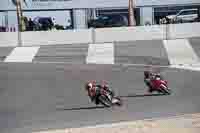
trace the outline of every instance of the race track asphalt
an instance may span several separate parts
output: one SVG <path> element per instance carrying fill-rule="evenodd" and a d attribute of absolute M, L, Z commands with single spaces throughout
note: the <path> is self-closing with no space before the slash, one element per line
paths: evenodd
<path fill-rule="evenodd" d="M 162 40 L 142 40 L 138 41 L 134 41 L 118 42 L 114 42 L 113 48 L 114 54 L 114 63 L 117 64 L 144 64 L 168 66 L 169 65 L 169 61 L 167 53 Z M 87 64 L 86 60 L 88 53 L 89 44 L 66 44 L 64 45 L 41 45 L 39 49 L 33 60 L 33 62 L 46 62 L 57 63 L 62 62 L 70 64 Z M 3 61 L 11 52 L 14 48 L 15 47 L 1 47 L 0 50 L 0 61 Z"/>
<path fill-rule="evenodd" d="M 119 42 L 115 42 L 115 64 L 145 64 L 156 65 L 167 66 L 169 65 L 169 61 L 167 53 L 162 40 L 141 40 L 137 41 L 133 41 Z"/>
<path fill-rule="evenodd" d="M 190 38 L 189 41 L 192 47 L 199 58 L 200 58 L 200 38 L 198 37 L 192 37 L 194 38 Z"/>
<path fill-rule="evenodd" d="M 15 47 L 1 47 L 0 50 L 0 61 L 4 61 L 5 59 L 11 52 L 14 48 Z"/>
<path fill-rule="evenodd" d="M 41 46 L 33 61 L 34 62 L 64 62 L 72 64 L 78 63 L 79 64 L 86 64 L 86 58 L 88 50 L 88 44 L 69 44 L 65 45 L 55 45 L 45 46 Z"/>
<path fill-rule="evenodd" d="M 147 68 L 140 66 L 131 66 L 109 65 L 80 65 L 76 64 L 72 65 L 68 64 L 47 64 L 43 63 L 39 64 L 27 63 L 0 63 L 0 133 L 30 133 L 33 131 L 43 130 L 48 128 L 52 129 L 72 127 L 76 127 L 125 121 L 129 121 L 142 119 L 168 116 L 189 113 L 193 113 L 200 112 L 200 91 L 199 84 L 200 74 L 197 72 L 193 72 L 188 70 L 168 69 L 161 69 L 163 75 L 169 82 L 170 87 L 173 91 L 173 94 L 169 96 L 146 96 L 144 95 L 147 89 L 143 82 L 143 71 Z M 107 80 L 111 87 L 115 90 L 116 94 L 121 96 L 124 102 L 123 107 L 108 108 L 96 107 L 92 102 L 91 104 L 83 88 L 85 82 L 92 79 L 97 81 L 102 80 Z"/>

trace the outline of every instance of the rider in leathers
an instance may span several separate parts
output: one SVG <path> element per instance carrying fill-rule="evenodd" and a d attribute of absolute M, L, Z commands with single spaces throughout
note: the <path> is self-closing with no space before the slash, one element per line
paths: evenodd
<path fill-rule="evenodd" d="M 88 95 L 93 103 L 94 101 L 97 106 L 100 102 L 99 101 L 99 96 L 101 96 L 101 89 L 109 90 L 112 94 L 113 93 L 109 88 L 107 84 L 99 85 L 101 84 L 92 83 L 88 83 L 86 86 L 86 90 L 88 91 Z"/>
<path fill-rule="evenodd" d="M 152 88 L 151 81 L 152 80 L 156 79 L 158 77 L 162 79 L 161 75 L 159 74 L 161 73 L 155 73 L 148 71 L 144 71 L 144 81 L 149 88 L 148 92 L 151 93 L 156 89 Z"/>

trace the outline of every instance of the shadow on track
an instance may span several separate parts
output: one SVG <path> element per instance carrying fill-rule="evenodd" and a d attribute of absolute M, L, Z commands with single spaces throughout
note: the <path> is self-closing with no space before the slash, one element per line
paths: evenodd
<path fill-rule="evenodd" d="M 100 106 L 93 106 L 89 107 L 84 107 L 70 108 L 63 108 L 65 107 L 61 108 L 57 108 L 56 110 L 60 110 L 71 111 L 82 110 L 86 110 L 99 109 L 107 108 L 108 107 Z"/>
<path fill-rule="evenodd" d="M 65 111 L 73 111 L 88 110 L 103 109 L 108 108 L 109 107 L 101 106 L 92 106 L 86 107 L 88 106 L 84 107 L 80 107 L 70 108 L 61 107 L 56 109 L 56 110 Z M 153 96 L 162 96 L 165 94 L 129 94 L 131 95 L 119 96 L 121 98 L 131 98 L 131 97 L 133 98 L 136 97 L 134 98 L 139 97 L 145 97 L 150 96 L 148 97 Z"/>
<path fill-rule="evenodd" d="M 131 94 L 129 95 L 124 96 L 120 96 L 118 97 L 123 98 L 136 97 L 141 97 L 154 96 L 162 96 L 166 94 Z"/>

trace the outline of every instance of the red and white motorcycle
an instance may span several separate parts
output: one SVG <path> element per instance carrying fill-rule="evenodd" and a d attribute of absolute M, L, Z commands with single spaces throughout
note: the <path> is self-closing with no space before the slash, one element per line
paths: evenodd
<path fill-rule="evenodd" d="M 149 88 L 150 92 L 151 92 L 155 91 L 159 93 L 166 94 L 170 95 L 171 93 L 171 89 L 169 89 L 168 84 L 168 82 L 162 78 L 161 79 L 161 75 L 159 74 L 155 74 L 151 72 L 147 71 L 145 71 L 144 74 L 144 78 L 146 83 Z"/>
<path fill-rule="evenodd" d="M 103 90 L 103 88 L 100 92 L 101 95 L 99 97 L 100 103 L 107 107 L 110 107 L 116 105 L 121 106 L 122 105 L 122 101 L 119 97 L 115 96 L 114 96 L 113 92 L 112 92 L 109 90 Z"/>
<path fill-rule="evenodd" d="M 122 105 L 122 101 L 119 97 L 115 96 L 113 91 L 112 91 L 108 88 L 109 89 L 105 89 L 99 88 L 100 92 L 100 95 L 98 97 L 99 102 L 103 105 L 107 107 L 116 106 L 114 105 L 120 106 Z M 92 92 L 88 92 L 91 93 L 94 97 L 96 94 L 95 88 L 94 90 L 92 89 L 88 90 Z M 87 84 L 91 84 L 94 85 L 92 84 L 94 83 L 90 82 Z"/>
<path fill-rule="evenodd" d="M 156 78 L 151 80 L 150 83 L 151 81 L 151 87 L 156 91 L 163 94 L 167 94 L 170 95 L 171 93 L 171 91 L 168 86 L 168 82 L 166 80 L 162 80 L 160 77 L 156 77 Z"/>

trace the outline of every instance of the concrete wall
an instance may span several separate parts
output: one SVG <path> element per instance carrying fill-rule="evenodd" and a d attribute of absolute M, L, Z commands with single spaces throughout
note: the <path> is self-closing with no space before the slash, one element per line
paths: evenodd
<path fill-rule="evenodd" d="M 74 9 L 73 12 L 74 27 L 76 29 L 86 29 L 87 27 L 87 10 L 85 9 Z"/>
<path fill-rule="evenodd" d="M 109 28 L 95 29 L 95 42 L 97 43 L 106 42 L 125 41 L 144 40 L 155 40 L 172 39 L 183 38 L 200 37 L 200 31 L 199 26 L 200 28 L 200 23 L 186 23 L 184 24 L 177 24 L 163 25 L 143 26 L 132 27 L 114 28 Z"/>
<path fill-rule="evenodd" d="M 1 47 L 8 46 L 16 46 L 17 44 L 18 37 L 17 32 L 0 32 L 0 45 Z"/>
<path fill-rule="evenodd" d="M 173 25 L 174 24 L 169 25 L 170 29 L 169 27 L 169 33 L 168 35 L 170 39 L 181 38 L 196 37 L 200 37 L 200 23 L 187 23 L 183 24 L 179 24 Z"/>
<path fill-rule="evenodd" d="M 152 26 L 153 22 L 152 19 L 153 21 L 153 8 L 151 7 L 143 7 L 141 8 L 140 9 L 140 23 L 141 25 L 145 25 L 147 22 L 151 24 Z"/>
<path fill-rule="evenodd" d="M 51 31 L 23 32 L 22 35 L 22 40 L 23 46 L 42 45 L 54 45 L 71 44 L 94 43 L 113 42 L 120 41 L 124 41 L 147 40 L 162 40 L 167 38 L 168 39 L 184 38 L 195 37 L 200 37 L 200 33 L 199 26 L 200 28 L 200 23 L 190 23 L 186 24 L 176 24 L 168 25 L 168 28 L 164 25 L 145 26 L 131 27 L 110 28 L 90 29 L 68 30 L 70 31 Z M 0 35 L 0 46 L 17 46 L 18 39 L 17 32 L 1 32 Z"/>
<path fill-rule="evenodd" d="M 37 45 L 45 45 L 66 44 L 83 43 L 91 43 L 92 41 L 92 37 L 91 35 L 92 31 L 90 30 L 86 30 L 82 29 L 82 30 L 63 31 L 54 31 L 56 32 L 50 31 L 32 32 L 23 32 L 22 35 L 23 44 L 24 46 Z"/>
<path fill-rule="evenodd" d="M 95 40 L 97 43 L 104 42 L 122 41 L 126 41 L 141 40 L 151 40 L 160 39 L 164 39 L 165 32 L 164 34 L 165 27 L 163 26 L 139 26 L 137 27 L 133 27 L 113 28 L 109 28 L 95 29 Z"/>

